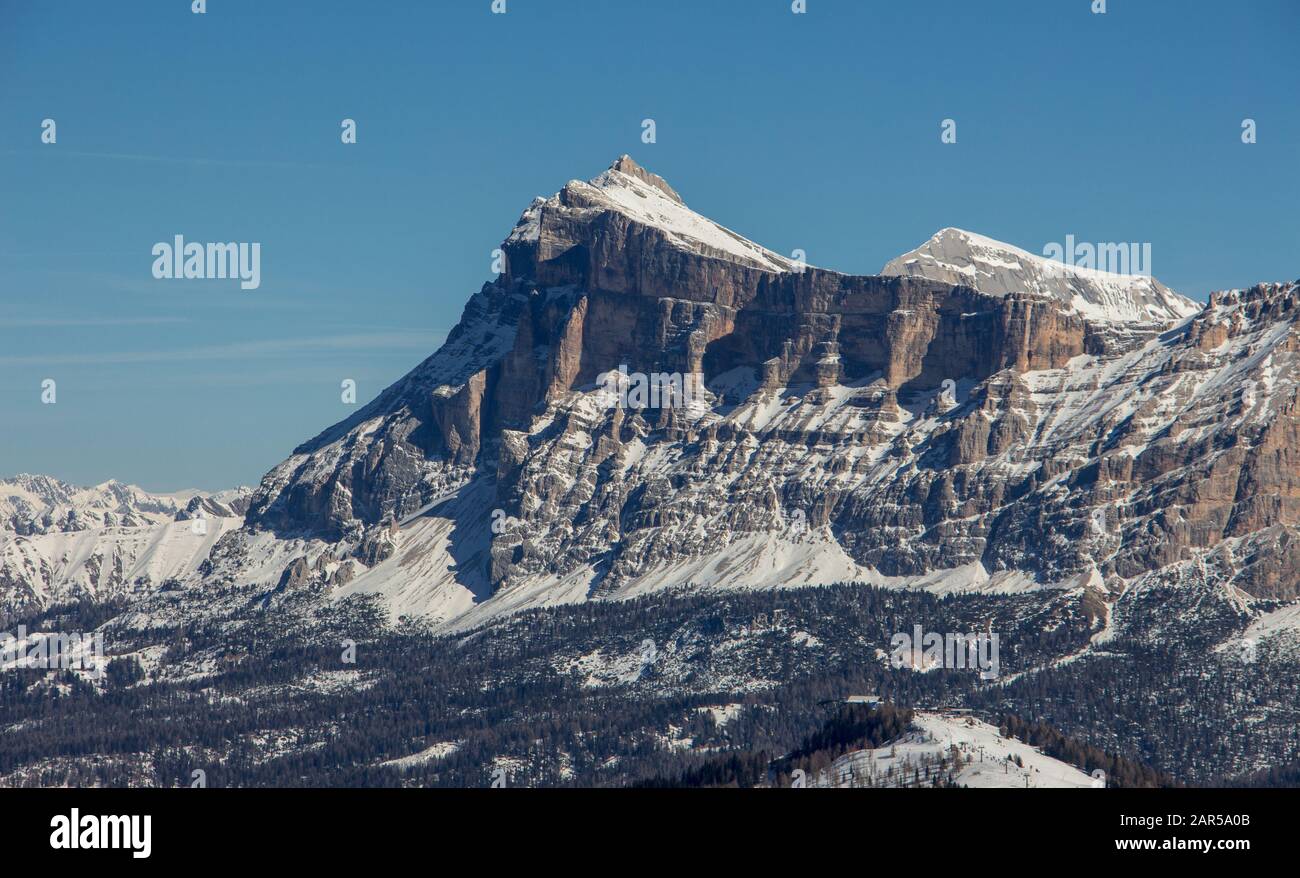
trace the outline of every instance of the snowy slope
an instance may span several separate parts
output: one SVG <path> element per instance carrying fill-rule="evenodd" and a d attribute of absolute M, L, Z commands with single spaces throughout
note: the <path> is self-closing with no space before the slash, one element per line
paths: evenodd
<path fill-rule="evenodd" d="M 527 576 L 494 593 L 485 575 L 492 542 L 492 506 L 496 503 L 490 482 L 484 479 L 401 524 L 393 555 L 363 572 L 332 594 L 336 600 L 359 594 L 381 594 L 391 620 L 419 616 L 439 630 L 462 630 L 524 610 L 584 601 L 592 597 L 602 577 L 587 565 L 570 572 Z M 722 544 L 712 552 L 650 563 L 616 587 L 598 592 L 601 599 L 621 600 L 652 593 L 672 584 L 704 589 L 758 589 L 811 586 L 850 581 L 867 582 L 884 587 L 923 590 L 939 594 L 966 593 L 1017 593 L 1045 587 L 1022 574 L 1007 571 L 991 576 L 978 562 L 914 576 L 888 576 L 853 561 L 827 529 L 781 529 L 770 532 L 726 534 Z"/>
<path fill-rule="evenodd" d="M 994 239 L 956 228 L 944 228 L 919 247 L 888 262 L 880 274 L 918 276 L 955 284 L 961 284 L 995 295 L 1023 292 L 1049 296 L 1066 304 L 1090 320 L 1105 322 L 1174 322 L 1199 313 L 1202 307 L 1148 276 L 1112 273 L 1074 266 L 1031 253 Z"/>
<path fill-rule="evenodd" d="M 6 606 L 42 606 L 88 597 L 100 600 L 151 591 L 169 580 L 186 578 L 196 570 L 221 535 L 242 525 L 242 518 L 208 518 L 200 532 L 191 521 L 172 521 L 137 527 L 112 527 L 24 536 L 0 532 L 0 596 Z"/>
<path fill-rule="evenodd" d="M 922 786 L 931 785 L 936 777 L 945 780 L 955 758 L 962 764 L 952 777 L 956 785 L 975 788 L 1093 788 L 1105 783 L 1068 764 L 1043 754 L 1036 749 L 1014 738 L 1003 738 L 997 728 L 972 717 L 945 713 L 921 712 L 915 715 L 912 729 L 899 740 L 881 748 L 850 753 L 834 761 L 827 775 L 814 779 L 812 785 L 846 787 L 857 785 L 895 787 L 916 785 L 918 775 Z M 943 768 L 938 764 L 944 758 L 949 764 Z"/>
<path fill-rule="evenodd" d="M 1246 631 L 1245 636 L 1253 638 L 1263 638 L 1289 632 L 1300 632 L 1300 604 L 1290 604 L 1274 611 L 1262 614 Z"/>

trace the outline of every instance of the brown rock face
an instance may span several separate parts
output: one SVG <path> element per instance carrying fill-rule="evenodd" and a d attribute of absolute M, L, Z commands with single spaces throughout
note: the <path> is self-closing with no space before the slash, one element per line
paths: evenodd
<path fill-rule="evenodd" d="M 494 449 L 501 429 L 523 429 L 545 404 L 625 364 L 630 371 L 701 374 L 705 381 L 736 368 L 768 369 L 777 385 L 808 381 L 825 387 L 880 377 L 889 388 L 933 386 L 946 378 L 964 377 L 979 381 L 1002 368 L 1056 367 L 1083 350 L 1086 325 L 1040 298 L 985 296 L 975 291 L 917 278 L 854 277 L 813 268 L 783 271 L 780 257 L 729 253 L 706 243 L 687 248 L 675 234 L 613 210 L 598 187 L 572 182 L 555 200 L 536 209 L 535 231 L 505 242 L 507 271 L 472 301 L 448 346 L 358 415 L 304 446 L 264 483 L 249 512 L 252 526 L 319 533 L 334 538 L 419 506 L 432 492 L 462 481 L 478 468 L 485 446 Z M 674 204 L 682 203 L 670 186 L 624 157 L 611 170 L 652 188 Z M 382 441 L 348 441 L 347 435 L 375 418 L 383 421 Z M 490 351 L 466 343 L 492 334 L 493 323 L 499 344 Z"/>
<path fill-rule="evenodd" d="M 441 438 L 441 452 L 453 465 L 472 466 L 480 452 L 482 432 L 482 405 L 487 385 L 487 370 L 480 370 L 472 375 L 458 390 L 440 386 L 431 396 L 430 406 L 437 436 Z"/>

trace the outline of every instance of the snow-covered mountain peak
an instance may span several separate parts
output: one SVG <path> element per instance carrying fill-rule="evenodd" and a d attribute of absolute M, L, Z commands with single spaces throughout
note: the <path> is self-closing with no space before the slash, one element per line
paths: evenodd
<path fill-rule="evenodd" d="M 625 154 L 616 159 L 611 165 L 609 170 L 596 179 L 609 177 L 611 172 L 633 178 L 657 189 L 672 200 L 680 204 L 684 204 L 679 194 L 661 177 L 648 171 L 635 162 L 629 155 Z"/>
<path fill-rule="evenodd" d="M 693 253 L 739 263 L 774 272 L 798 270 L 800 264 L 767 249 L 688 208 L 678 193 L 662 178 L 644 169 L 629 156 L 623 154 L 608 169 L 589 181 L 572 180 L 556 196 L 535 199 L 525 211 L 506 242 L 514 244 L 536 242 L 540 239 L 544 214 L 551 212 L 559 214 L 597 210 L 612 210 L 635 222 L 664 232 L 675 246 Z"/>
<path fill-rule="evenodd" d="M 1174 291 L 1152 277 L 1139 274 L 1119 274 L 1071 264 L 1035 254 L 1006 243 L 958 228 L 948 227 L 940 230 L 921 246 L 888 262 L 881 270 L 881 275 L 908 275 L 968 286 L 997 296 L 1021 292 L 1052 297 L 1091 320 L 1109 323 L 1172 323 L 1197 314 L 1202 306 Z"/>

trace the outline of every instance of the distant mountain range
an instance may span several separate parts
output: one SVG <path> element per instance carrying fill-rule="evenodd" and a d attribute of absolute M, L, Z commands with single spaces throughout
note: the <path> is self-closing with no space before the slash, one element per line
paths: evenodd
<path fill-rule="evenodd" d="M 0 592 L 4 597 L 3 611 L 12 613 L 80 599 L 102 600 L 150 591 L 169 581 L 192 576 L 222 533 L 241 524 L 251 491 L 245 488 L 212 493 L 186 491 L 169 494 L 153 494 L 113 481 L 89 488 L 76 487 L 50 477 L 22 474 L 0 481 Z"/>

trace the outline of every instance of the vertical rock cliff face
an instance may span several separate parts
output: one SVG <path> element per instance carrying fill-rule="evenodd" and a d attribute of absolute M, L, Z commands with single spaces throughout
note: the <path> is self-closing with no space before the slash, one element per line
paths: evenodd
<path fill-rule="evenodd" d="M 445 347 L 364 410 L 296 450 L 292 457 L 268 476 L 249 513 L 252 526 L 320 533 L 336 538 L 388 516 L 400 517 L 471 476 L 502 429 L 524 429 L 545 404 L 625 364 L 631 371 L 716 374 L 777 361 L 776 382 L 812 380 L 827 345 L 839 345 L 839 382 L 852 383 L 877 373 L 892 390 L 962 375 L 977 381 L 1002 368 L 1032 369 L 1059 366 L 1083 350 L 1085 323 L 1041 298 L 994 296 L 923 279 L 854 277 L 797 264 L 761 248 L 690 212 L 668 185 L 625 157 L 591 183 L 571 182 L 555 198 L 534 202 L 506 243 L 507 270 L 473 299 Z"/>
<path fill-rule="evenodd" d="M 437 589 L 473 590 L 472 602 L 509 599 L 509 606 L 627 592 L 685 581 L 769 585 L 851 578 L 932 577 L 959 570 L 974 583 L 1059 582 L 1095 571 L 1110 585 L 1215 552 L 1221 575 L 1256 593 L 1292 593 L 1292 529 L 1296 524 L 1295 285 L 1272 285 L 1222 296 L 1190 322 L 1173 322 L 1190 310 L 1185 300 L 1155 283 L 1127 303 L 1115 284 L 1103 289 L 1113 313 L 1098 316 L 1039 283 L 983 290 L 925 276 L 915 260 L 894 276 L 853 276 L 804 265 L 771 252 L 690 211 L 668 184 L 623 156 L 606 173 L 531 204 L 503 245 L 506 270 L 473 297 L 444 347 L 353 417 L 305 444 L 265 478 L 248 512 L 248 531 L 324 538 L 340 556 L 363 545 L 370 530 L 396 522 L 397 565 L 450 551 L 426 599 L 466 608 Z M 631 404 L 610 393 L 609 375 L 622 367 L 630 374 L 700 375 L 707 390 L 691 406 Z M 423 543 L 417 513 L 441 501 L 452 532 Z M 372 564 L 351 587 L 387 591 L 401 575 Z M 1126 337 L 1125 309 L 1143 314 L 1142 326 Z"/>

